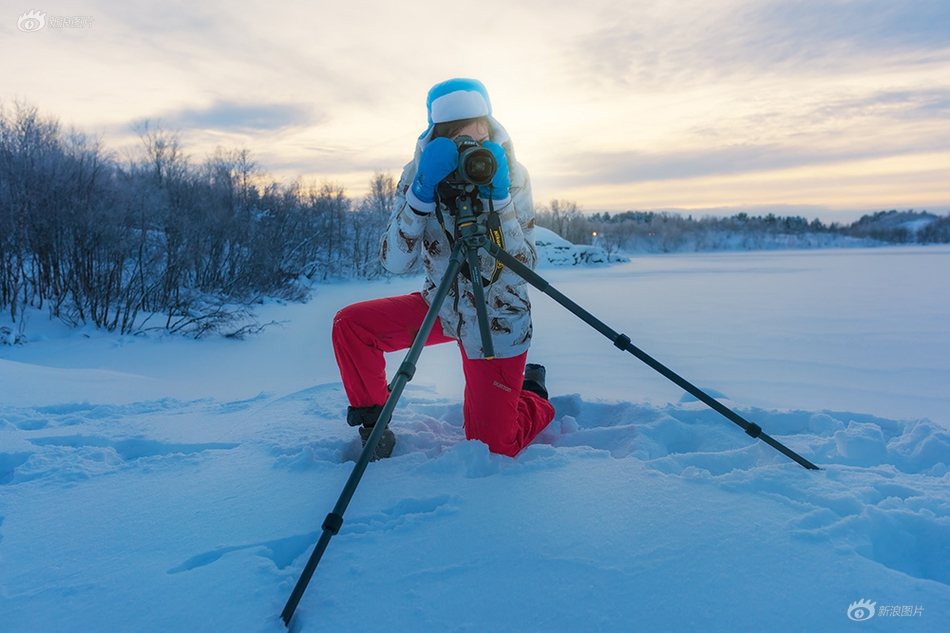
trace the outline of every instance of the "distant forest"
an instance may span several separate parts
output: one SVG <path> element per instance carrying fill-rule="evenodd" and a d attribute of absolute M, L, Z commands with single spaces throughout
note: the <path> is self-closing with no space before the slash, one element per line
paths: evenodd
<path fill-rule="evenodd" d="M 341 186 L 330 183 L 278 182 L 265 176 L 246 149 L 220 149 L 200 163 L 191 162 L 174 132 L 142 125 L 138 153 L 121 159 L 106 151 L 96 139 L 74 131 L 64 131 L 54 118 L 43 116 L 34 107 L 16 103 L 10 108 L 0 107 L 0 309 L 8 315 L 15 327 L 0 326 L 0 344 L 23 341 L 27 315 L 39 309 L 74 326 L 90 323 L 107 330 L 130 334 L 155 329 L 198 337 L 212 332 L 238 337 L 263 327 L 254 319 L 253 306 L 266 299 L 306 300 L 315 281 L 351 278 L 371 278 L 386 274 L 378 262 L 378 244 L 392 207 L 396 184 L 391 174 L 377 173 L 371 179 L 367 197 L 351 199 Z M 846 226 L 792 217 L 734 215 L 729 218 L 684 218 L 678 214 L 641 211 L 584 215 L 574 201 L 556 201 L 536 207 L 537 223 L 578 244 L 596 244 L 610 253 L 724 249 L 834 246 L 845 240 L 894 244 L 950 242 L 950 218 L 912 211 L 881 211 Z"/>
<path fill-rule="evenodd" d="M 777 248 L 810 248 L 849 245 L 912 244 L 950 243 L 950 215 L 940 216 L 924 211 L 881 211 L 866 215 L 851 224 L 832 223 L 827 225 L 816 219 L 809 222 L 806 218 L 795 216 L 752 216 L 741 212 L 730 217 L 705 217 L 697 219 L 667 212 L 636 211 L 584 214 L 571 201 L 552 201 L 549 207 L 539 208 L 537 222 L 575 244 L 592 244 L 603 247 L 608 253 L 667 252 Z"/>

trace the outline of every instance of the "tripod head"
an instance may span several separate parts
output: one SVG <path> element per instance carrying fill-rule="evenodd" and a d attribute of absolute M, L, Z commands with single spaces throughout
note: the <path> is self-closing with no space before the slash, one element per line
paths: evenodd
<path fill-rule="evenodd" d="M 437 189 L 438 209 L 444 214 L 456 218 L 456 228 L 471 221 L 475 221 L 484 211 L 484 204 L 478 197 L 478 187 L 473 184 L 462 180 L 454 173 L 439 182 Z"/>

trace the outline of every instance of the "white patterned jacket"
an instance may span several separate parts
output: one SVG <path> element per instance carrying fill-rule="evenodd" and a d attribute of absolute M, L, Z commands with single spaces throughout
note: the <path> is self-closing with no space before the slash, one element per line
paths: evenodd
<path fill-rule="evenodd" d="M 420 215 L 413 211 L 405 199 L 415 176 L 423 147 L 420 141 L 413 160 L 405 166 L 397 188 L 394 206 L 387 229 L 382 238 L 380 253 L 382 263 L 389 271 L 399 274 L 411 272 L 421 255 L 426 275 L 422 295 L 430 305 L 449 263 L 452 248 L 445 231 L 454 237 L 454 218 L 449 214 L 443 214 L 444 230 L 435 213 Z M 508 358 L 517 356 L 529 349 L 532 333 L 530 306 L 526 281 L 505 266 L 494 283 L 484 288 L 486 307 L 496 358 Z M 510 182 L 510 201 L 504 207 L 495 209 L 500 217 L 505 250 L 532 270 L 537 263 L 534 235 L 534 209 L 528 173 L 515 159 L 511 144 L 503 130 L 492 129 L 492 138 L 506 149 Z M 471 281 L 459 274 L 439 313 L 445 335 L 459 340 L 468 358 L 484 358 Z M 495 259 L 480 248 L 479 266 L 483 275 L 488 277 L 495 268 Z"/>

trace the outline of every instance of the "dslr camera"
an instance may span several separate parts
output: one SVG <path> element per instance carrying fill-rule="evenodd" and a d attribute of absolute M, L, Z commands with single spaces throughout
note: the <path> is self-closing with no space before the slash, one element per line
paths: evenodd
<path fill-rule="evenodd" d="M 490 184 L 497 170 L 497 162 L 492 152 L 470 136 L 464 135 L 459 137 L 455 140 L 459 154 L 459 162 L 454 177 L 459 181 L 477 186 L 486 186 Z"/>

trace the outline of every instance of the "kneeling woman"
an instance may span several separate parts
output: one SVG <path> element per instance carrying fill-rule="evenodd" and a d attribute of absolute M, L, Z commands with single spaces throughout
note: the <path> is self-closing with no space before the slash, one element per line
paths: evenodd
<path fill-rule="evenodd" d="M 455 78 L 432 87 L 427 97 L 428 127 L 419 139 L 413 160 L 406 165 L 398 186 L 393 210 L 381 247 L 381 261 L 393 273 L 409 272 L 421 256 L 426 275 L 422 292 L 352 304 L 337 313 L 333 327 L 334 350 L 350 405 L 347 420 L 359 429 L 364 445 L 388 396 L 384 353 L 410 348 L 449 263 L 455 217 L 438 212 L 438 184 L 457 169 L 458 155 L 455 139 L 466 134 L 494 153 L 498 167 L 491 185 L 478 189 L 486 209 L 491 204 L 500 217 L 505 250 L 532 269 L 538 261 L 534 243 L 534 212 L 528 173 L 514 158 L 511 142 L 504 128 L 493 119 L 488 93 L 480 81 Z M 525 363 L 533 332 L 526 281 L 505 267 L 484 290 L 495 354 L 488 360 L 483 353 L 471 280 L 460 274 L 443 304 L 426 345 L 458 342 L 465 379 L 464 422 L 466 437 L 486 443 L 492 452 L 513 456 L 530 443 L 554 418 L 554 409 L 547 399 L 543 366 Z M 393 433 L 387 428 L 376 450 L 376 457 L 389 457 L 396 441 Z M 495 270 L 495 259 L 479 251 L 479 267 L 483 272 Z"/>

